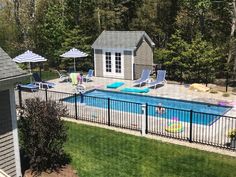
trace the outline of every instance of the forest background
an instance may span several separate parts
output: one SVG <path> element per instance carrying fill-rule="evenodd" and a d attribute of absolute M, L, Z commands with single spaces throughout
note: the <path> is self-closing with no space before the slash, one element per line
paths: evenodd
<path fill-rule="evenodd" d="M 61 60 L 59 55 L 71 48 L 75 47 L 88 53 L 89 57 L 78 65 L 81 70 L 86 70 L 93 67 L 93 52 L 91 45 L 103 30 L 131 30 L 146 31 L 156 45 L 154 52 L 154 63 L 160 65 L 162 68 L 167 69 L 169 78 L 174 80 L 188 82 L 211 80 L 223 76 L 227 73 L 235 75 L 236 69 L 236 45 L 235 36 L 236 14 L 236 6 L 234 0 L 49 0 L 0 0 L 0 45 L 12 58 L 29 49 L 47 58 L 48 62 L 44 65 L 51 68 L 64 69 L 71 65 L 65 60 Z"/>

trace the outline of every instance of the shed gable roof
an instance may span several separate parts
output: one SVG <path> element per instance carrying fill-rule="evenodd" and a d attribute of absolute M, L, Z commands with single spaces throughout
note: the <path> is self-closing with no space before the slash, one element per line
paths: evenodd
<path fill-rule="evenodd" d="M 136 49 L 137 46 L 141 39 L 145 38 L 150 44 L 153 48 L 155 45 L 153 41 L 152 41 L 145 31 L 103 31 L 93 44 L 92 47 L 92 48 L 96 49 L 109 48 L 119 48 Z"/>
<path fill-rule="evenodd" d="M 0 47 L 0 81 L 3 80 L 10 79 L 14 77 L 25 76 L 26 74 L 26 72 L 25 72 L 18 67 L 15 63 L 16 62 L 13 62 L 10 56 Z"/>

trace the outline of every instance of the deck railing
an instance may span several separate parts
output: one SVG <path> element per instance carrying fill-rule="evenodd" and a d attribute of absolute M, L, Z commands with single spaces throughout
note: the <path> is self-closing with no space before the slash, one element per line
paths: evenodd
<path fill-rule="evenodd" d="M 139 131 L 143 134 L 152 134 L 192 142 L 205 144 L 229 149 L 236 150 L 236 137 L 232 138 L 228 137 L 228 133 L 236 128 L 236 117 L 225 116 L 225 115 L 210 114 L 188 110 L 165 107 L 161 108 L 155 105 L 137 103 L 135 102 L 123 101 L 107 98 L 103 98 L 78 94 L 74 94 L 47 90 L 40 90 L 36 92 L 26 92 L 20 89 L 19 90 L 16 97 L 16 102 L 19 107 L 23 107 L 26 99 L 31 98 L 39 97 L 43 100 L 47 101 L 49 99 L 63 103 L 68 108 L 68 113 L 67 117 L 74 119 L 102 124 L 109 126 L 119 127 L 132 130 Z"/>

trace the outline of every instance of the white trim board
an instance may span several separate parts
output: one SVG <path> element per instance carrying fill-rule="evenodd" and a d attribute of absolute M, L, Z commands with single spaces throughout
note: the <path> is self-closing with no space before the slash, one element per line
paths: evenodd
<path fill-rule="evenodd" d="M 18 130 L 17 126 L 16 111 L 15 98 L 15 94 L 13 86 L 9 89 L 10 101 L 11 116 L 12 122 L 12 127 L 14 148 L 15 159 L 16 169 L 16 176 L 18 177 L 22 176 L 21 171 L 21 165 L 20 160 L 19 147 Z"/>
<path fill-rule="evenodd" d="M 110 49 L 112 50 L 104 50 L 102 51 L 103 63 L 103 77 L 122 78 L 123 80 L 124 76 L 124 51 L 119 50 L 115 49 Z M 116 73 L 115 70 L 115 53 L 121 53 L 121 73 Z M 111 72 L 106 72 L 106 57 L 105 53 L 107 52 L 111 52 Z"/>

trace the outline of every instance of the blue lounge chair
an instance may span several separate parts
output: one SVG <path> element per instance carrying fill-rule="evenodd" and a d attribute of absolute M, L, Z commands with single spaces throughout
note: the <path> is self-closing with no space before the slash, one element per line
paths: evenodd
<path fill-rule="evenodd" d="M 94 70 L 90 69 L 89 69 L 88 73 L 84 78 L 85 83 L 86 82 L 91 81 L 91 79 L 93 76 L 93 74 Z"/>
<path fill-rule="evenodd" d="M 154 87 L 155 88 L 159 85 L 164 85 L 166 82 L 165 78 L 166 74 L 166 70 L 158 70 L 157 72 L 157 76 L 156 80 L 148 84 L 150 85 L 147 87 Z"/>
<path fill-rule="evenodd" d="M 31 83 L 32 84 L 20 84 L 18 85 L 19 89 L 26 91 L 29 91 L 33 92 L 38 91 L 39 87 L 39 86 L 36 85 Z"/>
<path fill-rule="evenodd" d="M 38 74 L 39 73 L 33 73 L 32 75 L 35 81 L 35 84 L 38 85 L 39 88 L 48 88 L 46 89 L 52 88 L 56 85 L 55 84 L 50 82 L 43 81 Z"/>
<path fill-rule="evenodd" d="M 149 78 L 151 71 L 150 69 L 143 69 L 141 76 L 141 78 L 135 81 L 134 82 L 134 86 L 138 86 L 137 85 L 141 86 L 141 85 L 146 83 L 149 79 Z"/>

